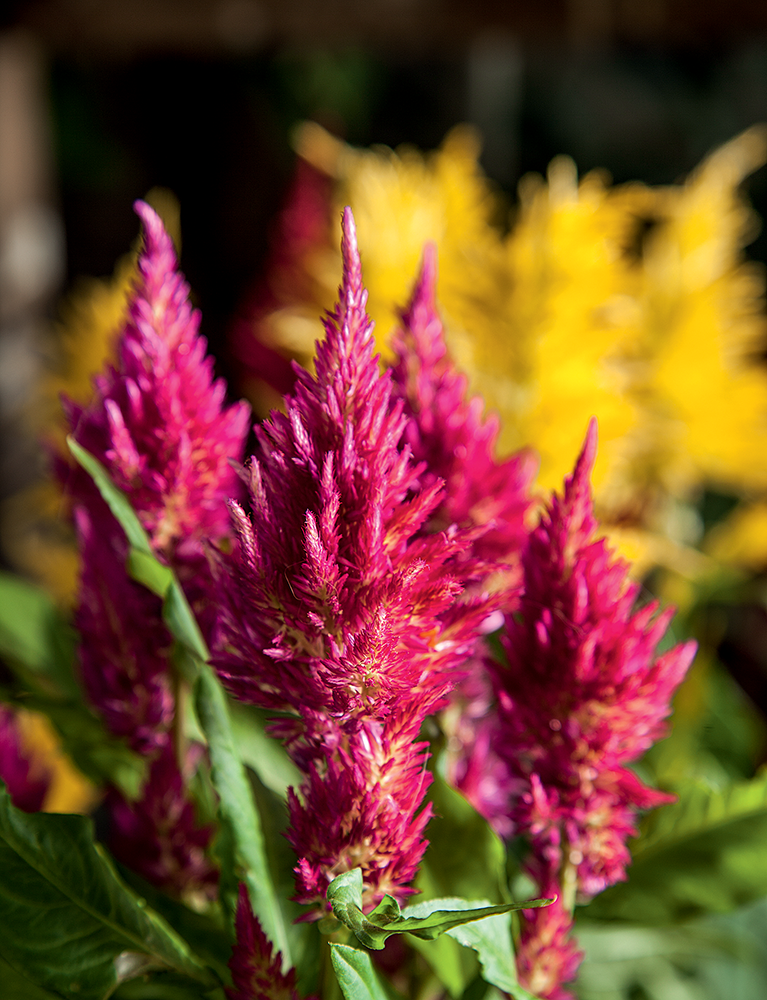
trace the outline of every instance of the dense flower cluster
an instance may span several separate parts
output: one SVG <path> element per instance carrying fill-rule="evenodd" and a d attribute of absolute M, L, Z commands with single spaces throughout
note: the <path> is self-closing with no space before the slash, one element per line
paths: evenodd
<path fill-rule="evenodd" d="M 404 895 L 426 845 L 422 835 L 430 811 L 416 814 L 427 786 L 423 745 L 415 742 L 423 718 L 440 706 L 457 680 L 489 606 L 483 593 L 458 601 L 463 588 L 455 575 L 472 536 L 456 525 L 436 534 L 422 530 L 442 499 L 441 480 L 419 489 L 418 478 L 424 470 L 400 444 L 406 424 L 401 402 L 393 401 L 391 376 L 379 372 L 363 286 L 353 220 L 348 210 L 344 218 L 344 273 L 337 309 L 326 319 L 326 336 L 317 351 L 316 378 L 301 370 L 285 414 L 274 413 L 258 432 L 261 452 L 248 467 L 252 518 L 234 505 L 240 555 L 233 573 L 222 578 L 222 652 L 216 660 L 220 674 L 236 697 L 289 714 L 274 728 L 307 776 L 299 794 L 290 795 L 291 841 L 299 856 L 297 899 L 321 904 L 330 877 L 357 865 L 363 866 L 367 903 L 385 894 Z"/>
<path fill-rule="evenodd" d="M 141 201 L 135 207 L 144 224 L 145 242 L 138 261 L 138 275 L 118 342 L 117 364 L 95 380 L 96 398 L 86 407 L 64 401 L 74 438 L 101 461 L 135 507 L 156 552 L 176 570 L 206 632 L 213 626 L 209 600 L 211 581 L 203 545 L 230 535 L 226 499 L 237 492 L 237 481 L 228 459 L 241 456 L 249 414 L 245 403 L 224 409 L 225 384 L 212 380 L 212 359 L 205 359 L 206 342 L 198 335 L 199 315 L 188 303 L 188 287 L 179 273 L 173 245 L 156 213 Z M 187 761 L 175 759 L 171 729 L 179 724 L 170 636 L 160 617 L 160 600 L 127 577 L 127 545 L 122 531 L 84 472 L 61 471 L 71 494 L 83 561 L 76 619 L 81 635 L 80 660 L 83 683 L 94 708 L 101 714 L 109 729 L 150 760 L 150 775 L 139 802 L 131 805 L 110 792 L 114 853 L 158 883 L 179 893 L 211 884 L 210 867 L 199 858 L 211 832 L 196 830 L 192 806 L 185 800 L 183 774 Z"/>
<path fill-rule="evenodd" d="M 596 452 L 596 422 L 592 421 L 582 453 L 561 497 L 555 495 L 540 524 L 531 533 L 522 556 L 523 590 L 518 608 L 507 618 L 502 640 L 506 662 L 493 661 L 490 668 L 498 704 L 497 715 L 489 721 L 494 749 L 507 767 L 507 799 L 479 804 L 488 815 L 498 810 L 514 834 L 526 836 L 531 850 L 526 866 L 542 892 L 562 896 L 560 903 L 545 911 L 531 911 L 520 945 L 519 972 L 538 995 L 555 1000 L 569 996 L 560 986 L 577 966 L 573 944 L 567 940 L 575 894 L 583 901 L 625 877 L 630 857 L 625 841 L 636 832 L 636 812 L 670 801 L 669 796 L 645 786 L 628 766 L 663 734 L 672 696 L 694 657 L 695 644 L 690 641 L 656 657 L 655 649 L 667 628 L 673 609 L 659 613 L 656 601 L 633 613 L 639 587 L 627 581 L 628 564 L 615 558 L 604 540 L 598 537 L 589 478 Z"/>
<path fill-rule="evenodd" d="M 635 611 L 638 589 L 598 532 L 590 483 L 596 455 L 596 421 L 561 496 L 553 496 L 539 520 L 531 487 L 538 460 L 529 449 L 498 459 L 499 420 L 487 415 L 450 358 L 437 302 L 436 248 L 428 244 L 409 305 L 400 313 L 387 368 L 379 366 L 352 212 L 344 211 L 339 301 L 326 317 L 313 375 L 296 364 L 290 373 L 267 342 L 252 346 L 251 363 L 275 364 L 263 377 L 288 389 L 283 406 L 256 428 L 256 454 L 239 467 L 249 416 L 246 404 L 224 406 L 225 386 L 215 380 L 170 240 L 153 210 L 138 202 L 145 233 L 114 362 L 96 381 L 92 402 L 64 404 L 75 439 L 102 462 L 136 509 L 158 557 L 176 571 L 212 650 L 214 666 L 233 697 L 275 713 L 270 726 L 302 773 L 301 787 L 288 789 L 288 839 L 296 854 L 296 896 L 309 920 L 325 914 L 327 885 L 338 874 L 361 867 L 366 911 L 387 894 L 406 899 L 427 844 L 427 744 L 420 740 L 425 717 L 442 711 L 450 778 L 504 836 L 526 839 L 525 871 L 553 905 L 524 913 L 516 956 L 521 984 L 544 1000 L 565 1000 L 582 957 L 572 936 L 573 906 L 625 877 L 638 812 L 670 800 L 644 785 L 628 767 L 663 733 L 671 697 L 693 658 L 693 643 L 655 655 L 672 614 L 653 603 Z M 61 463 L 58 470 L 69 488 L 82 561 L 77 617 L 82 685 L 107 729 L 147 760 L 147 779 L 136 802 L 107 789 L 113 854 L 171 895 L 199 902 L 215 895 L 217 873 L 207 853 L 212 830 L 199 824 L 188 785 L 205 751 L 185 741 L 181 708 L 183 689 L 158 599 L 128 576 L 125 536 L 87 476 Z M 285 972 L 240 887 L 229 1000 L 298 1000 L 295 971 Z M 282 217 L 294 247 L 285 247 L 279 274 L 301 278 L 303 257 L 317 244 L 330 186 L 309 171 L 302 190 L 310 211 Z M 19 755 L 13 717 L 0 713 L 0 774 L 29 794 L 26 808 L 38 808 L 44 791 Z M 471 172 L 471 156 L 458 139 L 431 167 L 443 188 Z M 495 281 L 503 259 L 479 216 L 473 236 Z M 266 287 L 262 319 L 285 290 Z M 517 235 L 545 208 L 538 197 Z M 590 187 L 573 213 L 586 212 Z M 493 654 L 487 633 L 499 633 Z"/>
<path fill-rule="evenodd" d="M 229 963 L 234 987 L 226 989 L 227 1000 L 300 1000 L 296 984 L 296 974 L 294 969 L 283 973 L 281 953 L 276 953 L 253 912 L 245 886 L 240 883 L 236 915 L 236 940 Z"/>

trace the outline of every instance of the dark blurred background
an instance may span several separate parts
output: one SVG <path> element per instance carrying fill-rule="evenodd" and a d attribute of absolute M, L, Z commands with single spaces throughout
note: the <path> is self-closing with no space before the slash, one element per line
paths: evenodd
<path fill-rule="evenodd" d="M 4 244 L 20 205 L 38 203 L 37 219 L 26 223 L 27 254 L 37 230 L 41 293 L 49 301 L 78 274 L 106 275 L 137 233 L 131 202 L 157 184 L 171 188 L 182 203 L 183 265 L 204 311 L 206 332 L 216 346 L 229 315 L 265 254 L 268 227 L 291 173 L 290 129 L 301 119 L 313 118 L 353 144 L 409 142 L 426 149 L 435 147 L 455 122 L 472 121 L 484 134 L 483 167 L 511 195 L 521 174 L 544 168 L 556 153 L 570 153 L 581 171 L 604 166 L 616 181 L 672 182 L 688 172 L 708 150 L 756 121 L 767 120 L 767 5 L 756 0 L 554 0 L 460 3 L 455 0 L 169 0 L 50 0 L 5 2 L 0 39 L 0 227 Z M 763 208 L 767 184 L 761 173 L 751 180 L 751 197 Z M 767 255 L 764 236 L 750 250 L 758 259 Z M 5 287 L 3 317 L 14 312 Z M 14 269 L 3 253 L 0 274 Z"/>
<path fill-rule="evenodd" d="M 292 131 L 299 121 L 312 118 L 354 145 L 412 143 L 423 149 L 433 149 L 456 122 L 472 121 L 484 135 L 483 167 L 513 203 L 517 181 L 526 171 L 544 171 L 554 155 L 568 152 L 582 171 L 606 167 L 616 182 L 637 178 L 655 184 L 681 179 L 713 148 L 755 122 L 767 121 L 767 4 L 758 0 L 547 0 L 517 2 L 438 0 L 106 0 L 0 1 L 0 425 L 0 495 L 12 493 L 35 473 L 34 442 L 14 432 L 40 371 L 40 346 L 64 290 L 80 275 L 107 276 L 138 234 L 131 203 L 159 184 L 176 193 L 181 205 L 182 263 L 204 317 L 203 329 L 226 374 L 224 339 L 230 317 L 258 272 L 268 247 L 269 224 L 280 205 L 293 169 Z M 762 217 L 767 213 L 767 170 L 750 177 L 748 193 Z M 752 258 L 767 260 L 767 237 L 763 232 L 748 249 Z"/>

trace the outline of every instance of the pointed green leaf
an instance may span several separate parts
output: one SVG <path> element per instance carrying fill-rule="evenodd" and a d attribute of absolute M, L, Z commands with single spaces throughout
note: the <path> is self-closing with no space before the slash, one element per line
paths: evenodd
<path fill-rule="evenodd" d="M 131 546 L 150 555 L 152 551 L 147 535 L 127 497 L 112 481 L 107 471 L 101 463 L 72 437 L 68 435 L 67 444 L 72 454 L 85 471 L 90 475 L 113 514 L 123 528 Z"/>
<path fill-rule="evenodd" d="M 382 949 L 387 938 L 393 934 L 407 932 L 428 941 L 457 926 L 497 914 L 507 913 L 513 910 L 534 908 L 548 904 L 553 901 L 549 899 L 530 900 L 520 903 L 509 903 L 493 906 L 465 908 L 465 900 L 459 900 L 457 906 L 432 910 L 424 917 L 407 917 L 402 914 L 396 900 L 390 896 L 385 896 L 382 902 L 369 914 L 365 915 L 362 909 L 362 870 L 358 867 L 335 878 L 328 887 L 327 897 L 336 919 L 350 928 L 364 945 L 375 950 Z"/>
<path fill-rule="evenodd" d="M 446 932 L 460 944 L 477 952 L 485 981 L 510 994 L 517 985 L 516 972 L 511 934 L 511 913 L 505 913 L 483 918 L 469 924 L 452 928 Z M 456 897 L 447 897 L 426 901 L 420 901 L 407 907 L 402 916 L 422 918 L 437 910 L 463 911 L 491 906 L 488 900 L 469 901 Z"/>
<path fill-rule="evenodd" d="M 345 1000 L 392 1000 L 392 995 L 397 995 L 383 983 L 372 963 L 369 953 L 346 945 L 331 943 L 330 945 L 333 967 Z"/>
<path fill-rule="evenodd" d="M 655 925 L 686 919 L 708 912 L 722 913 L 767 894 L 767 779 L 766 771 L 753 780 L 737 783 L 717 791 L 695 786 L 685 789 L 676 803 L 662 807 L 645 819 L 642 834 L 632 847 L 634 860 L 629 870 L 629 881 L 607 890 L 582 911 L 583 918 L 616 919 Z"/>
<path fill-rule="evenodd" d="M 91 821 L 79 816 L 24 813 L 12 806 L 5 788 L 0 788 L 0 956 L 12 967 L 40 987 L 69 1000 L 105 1000 L 120 982 L 153 968 L 174 970 L 212 988 L 216 983 L 214 976 L 193 956 L 184 940 L 120 880 L 111 864 L 93 840 Z"/>
<path fill-rule="evenodd" d="M 220 818 L 229 828 L 237 862 L 243 869 L 243 878 L 247 885 L 253 908 L 267 934 L 282 953 L 285 965 L 291 964 L 287 932 L 267 863 L 264 840 L 260 819 L 244 769 L 236 749 L 225 693 L 212 668 L 205 664 L 200 667 L 197 682 L 195 703 L 199 720 L 208 741 L 213 783 L 220 797 Z"/>
<path fill-rule="evenodd" d="M 127 497 L 112 481 L 103 465 L 70 436 L 67 440 L 70 449 L 78 462 L 92 477 L 102 496 L 126 534 L 131 547 L 128 558 L 128 571 L 132 577 L 163 599 L 163 619 L 176 640 L 195 657 L 203 661 L 208 659 L 207 648 L 196 621 L 180 586 L 170 568 L 163 564 L 156 558 L 147 535 Z"/>

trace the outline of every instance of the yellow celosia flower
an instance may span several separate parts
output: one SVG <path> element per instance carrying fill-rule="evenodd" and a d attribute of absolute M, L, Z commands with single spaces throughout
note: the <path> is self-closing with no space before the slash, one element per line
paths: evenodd
<path fill-rule="evenodd" d="M 742 260 L 742 247 L 753 232 L 753 216 L 737 193 L 740 182 L 767 159 L 767 133 L 753 128 L 719 149 L 706 160 L 683 187 L 663 192 L 661 221 L 645 242 L 640 297 L 642 345 L 647 357 L 646 376 L 637 387 L 647 411 L 642 423 L 647 451 L 669 490 L 683 496 L 703 481 L 736 492 L 767 488 L 767 368 L 756 360 L 767 343 L 767 326 L 762 303 L 764 284 L 760 274 Z"/>
<path fill-rule="evenodd" d="M 500 217 L 499 201 L 477 166 L 477 143 L 471 131 L 456 129 L 438 152 L 423 157 L 412 149 L 353 151 L 311 124 L 299 131 L 297 147 L 303 157 L 335 178 L 335 210 L 349 203 L 355 212 L 371 312 L 383 355 L 398 307 L 407 300 L 425 240 L 437 243 L 440 270 L 438 292 L 451 350 L 472 386 L 502 418 L 501 450 L 530 445 L 541 454 L 540 484 L 554 488 L 571 469 L 590 415 L 600 419 L 600 451 L 595 474 L 597 508 L 606 529 L 642 570 L 660 563 L 688 577 L 711 571 L 712 562 L 695 548 L 701 530 L 692 504 L 704 486 L 752 494 L 767 488 L 767 373 L 755 357 L 766 343 L 761 277 L 741 259 L 753 218 L 737 191 L 741 180 L 765 159 L 765 133 L 754 128 L 716 151 L 683 186 L 657 189 L 635 184 L 613 188 L 596 172 L 578 182 L 573 161 L 561 156 L 550 165 L 548 179 L 523 178 L 516 221 L 506 238 L 494 224 Z M 313 294 L 287 302 L 266 319 L 270 345 L 285 348 L 307 365 L 321 327 L 314 317 L 332 301 L 338 265 L 333 233 L 324 245 L 313 247 L 306 257 Z"/>

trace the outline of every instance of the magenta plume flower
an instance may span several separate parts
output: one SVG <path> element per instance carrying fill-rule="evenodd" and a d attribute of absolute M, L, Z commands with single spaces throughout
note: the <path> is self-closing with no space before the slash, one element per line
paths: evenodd
<path fill-rule="evenodd" d="M 249 420 L 249 407 L 243 402 L 224 408 L 225 386 L 223 380 L 213 381 L 213 359 L 206 356 L 206 340 L 198 334 L 200 315 L 189 303 L 189 288 L 179 271 L 173 244 L 156 212 L 140 200 L 134 206 L 144 225 L 144 246 L 138 261 L 138 279 L 129 300 L 128 317 L 119 339 L 117 365 L 95 380 L 96 398 L 85 410 L 72 402 L 65 403 L 74 438 L 106 466 L 117 485 L 129 495 L 156 550 L 176 568 L 199 554 L 201 542 L 230 535 L 226 499 L 238 493 L 237 479 L 228 462 L 241 457 Z"/>
<path fill-rule="evenodd" d="M 502 461 L 494 457 L 500 422 L 494 415 L 483 416 L 484 404 L 480 397 L 468 398 L 466 377 L 457 371 L 448 356 L 443 326 L 436 305 L 437 258 L 435 245 L 426 244 L 420 272 L 410 302 L 401 315 L 401 328 L 394 334 L 393 396 L 402 400 L 407 421 L 404 438 L 415 459 L 425 464 L 418 483 L 425 489 L 442 479 L 445 485 L 440 502 L 426 526 L 431 532 L 456 524 L 471 533 L 472 542 L 456 567 L 467 588 L 489 587 L 498 592 L 500 608 L 512 612 L 519 598 L 521 579 L 520 556 L 527 539 L 532 502 L 530 491 L 537 467 L 537 457 L 528 448 Z M 497 755 L 487 714 L 493 701 L 492 685 L 485 671 L 486 647 L 480 639 L 467 666 L 470 675 L 453 693 L 450 709 L 443 715 L 443 726 L 449 738 L 448 767 L 449 778 L 475 806 L 492 815 L 500 833 L 510 832 L 504 813 L 506 802 L 505 766 Z M 500 611 L 485 623 L 485 631 L 497 629 L 503 622 Z"/>
<path fill-rule="evenodd" d="M 135 802 L 128 801 L 115 789 L 110 789 L 106 800 L 110 812 L 109 848 L 116 858 L 127 865 L 152 884 L 174 896 L 196 905 L 204 900 L 214 898 L 217 892 L 218 873 L 205 852 L 214 831 L 211 827 L 198 825 L 192 804 L 187 797 L 183 780 L 173 750 L 169 747 L 153 760 L 141 797 Z M 201 748 L 195 747 L 190 753 L 188 763 L 195 766 Z"/>
<path fill-rule="evenodd" d="M 625 877 L 630 858 L 625 840 L 636 832 L 636 811 L 666 803 L 671 797 L 645 786 L 627 766 L 663 734 L 672 696 L 693 659 L 696 644 L 690 641 L 656 657 L 655 650 L 673 614 L 673 608 L 658 614 L 656 601 L 632 613 L 639 587 L 627 581 L 627 564 L 615 558 L 603 539 L 598 539 L 589 479 L 596 452 L 596 422 L 592 420 L 582 452 L 561 496 L 554 496 L 539 526 L 532 532 L 522 558 L 524 591 L 517 612 L 507 616 L 504 643 L 507 663 L 492 666 L 498 705 L 498 750 L 507 765 L 509 780 L 508 816 L 515 832 L 526 836 L 532 849 L 527 869 L 544 891 L 560 891 L 568 915 L 575 894 L 585 900 Z M 549 961 L 540 934 L 552 937 L 552 948 L 567 951 L 566 927 L 553 916 L 536 915 L 525 932 L 519 958 L 520 971 L 532 984 L 540 961 Z M 537 993 L 547 998 L 565 996 L 556 984 Z M 575 970 L 560 954 L 561 969 Z"/>
<path fill-rule="evenodd" d="M 482 529 L 471 547 L 472 558 L 483 561 L 487 573 L 515 566 L 527 536 L 526 516 L 531 506 L 530 488 L 537 469 L 537 458 L 531 450 L 524 450 L 503 461 L 495 460 L 495 447 L 500 428 L 497 416 L 483 416 L 484 403 L 481 397 L 467 398 L 467 378 L 458 372 L 448 358 L 443 326 L 436 305 L 437 256 L 434 244 L 426 244 L 421 269 L 410 303 L 401 315 L 402 328 L 394 334 L 393 344 L 396 360 L 392 370 L 394 398 L 402 398 L 407 419 L 404 438 L 415 460 L 426 464 L 418 482 L 425 489 L 442 479 L 445 486 L 440 503 L 430 518 L 430 530 L 456 525 Z"/>
<path fill-rule="evenodd" d="M 229 461 L 241 457 L 250 412 L 245 404 L 224 407 L 224 382 L 213 380 L 212 359 L 205 357 L 206 342 L 198 333 L 200 315 L 188 304 L 189 289 L 179 271 L 173 246 L 157 215 L 142 201 L 134 205 L 144 225 L 144 245 L 138 261 L 138 276 L 129 300 L 127 319 L 118 339 L 116 365 L 94 380 L 95 398 L 86 408 L 64 401 L 74 438 L 101 461 L 137 511 L 157 555 L 175 569 L 207 635 L 215 619 L 209 602 L 212 580 L 205 547 L 231 537 L 227 499 L 238 492 L 238 479 Z M 170 636 L 161 619 L 160 600 L 127 577 L 127 544 L 122 531 L 84 471 L 66 472 L 83 559 L 76 623 L 82 636 L 80 651 L 81 676 L 90 701 L 112 733 L 125 739 L 134 750 L 150 758 L 150 775 L 139 802 L 130 804 L 110 792 L 115 852 L 121 859 L 176 895 L 207 893 L 215 879 L 203 853 L 212 831 L 195 827 L 192 805 L 186 800 L 182 772 L 188 761 L 175 759 L 170 730 L 177 724 Z"/>
<path fill-rule="evenodd" d="M 329 880 L 356 864 L 363 868 L 366 906 L 385 894 L 404 896 L 427 844 L 422 835 L 429 811 L 416 814 L 428 783 L 423 746 L 414 743 L 423 718 L 438 707 L 462 675 L 462 665 L 489 610 L 485 594 L 465 598 L 453 572 L 469 541 L 457 527 L 428 535 L 421 531 L 442 498 L 440 480 L 419 491 L 416 480 L 423 471 L 400 446 L 406 421 L 400 403 L 392 400 L 391 374 L 378 371 L 352 215 L 344 212 L 343 275 L 338 305 L 325 321 L 326 337 L 318 346 L 314 376 L 298 369 L 294 395 L 286 398 L 286 414 L 274 413 L 258 432 L 261 451 L 248 468 L 252 516 L 233 504 L 233 516 L 240 545 L 233 571 L 222 579 L 221 649 L 215 664 L 232 694 L 244 700 L 289 714 L 273 727 L 307 777 L 299 793 L 290 797 L 291 839 L 299 855 L 297 899 L 322 905 Z"/>
<path fill-rule="evenodd" d="M 235 923 L 236 927 L 236 940 L 229 963 L 234 987 L 225 989 L 228 1000 L 301 1000 L 296 985 L 296 970 L 291 968 L 286 974 L 282 970 L 282 957 L 280 952 L 275 952 L 252 909 L 246 887 L 240 883 Z"/>

